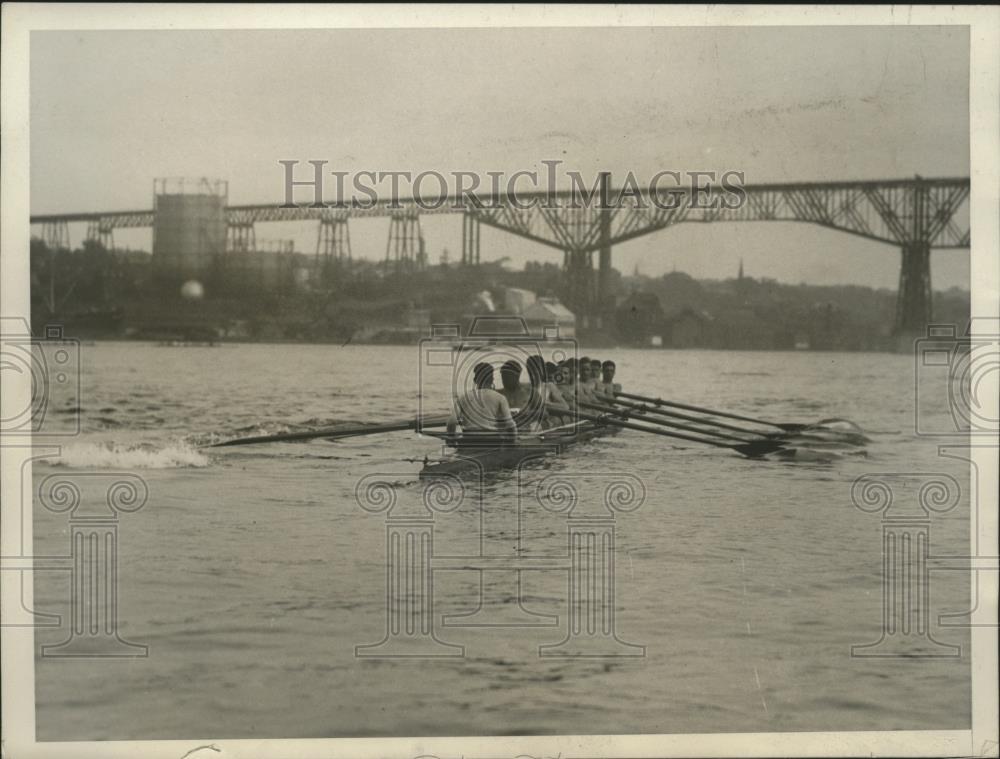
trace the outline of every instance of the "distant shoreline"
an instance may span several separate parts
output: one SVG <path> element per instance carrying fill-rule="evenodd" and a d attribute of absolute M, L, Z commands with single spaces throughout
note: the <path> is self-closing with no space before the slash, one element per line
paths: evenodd
<path fill-rule="evenodd" d="M 66 338 L 78 341 L 81 346 L 121 343 L 167 348 L 215 348 L 257 345 L 264 346 L 289 346 L 294 345 L 341 348 L 355 347 L 372 348 L 411 348 L 419 346 L 419 342 L 375 342 L 359 340 L 349 342 L 284 339 L 219 339 L 211 341 L 189 340 L 165 340 L 143 337 L 75 337 L 71 334 Z M 810 348 L 788 349 L 784 348 L 722 347 L 705 346 L 701 347 L 615 345 L 584 343 L 580 350 L 608 352 L 623 351 L 692 353 L 697 352 L 732 353 L 826 354 L 903 354 L 909 351 L 889 348 L 880 349 Z M 899 337 L 905 344 L 910 344 L 920 336 Z"/>

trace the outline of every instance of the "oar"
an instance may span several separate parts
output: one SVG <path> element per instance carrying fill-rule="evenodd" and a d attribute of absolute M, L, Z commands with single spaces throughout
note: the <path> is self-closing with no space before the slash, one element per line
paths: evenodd
<path fill-rule="evenodd" d="M 689 425 L 651 417 L 643 417 L 642 421 L 648 423 L 661 425 L 709 436 L 736 441 L 740 443 L 747 443 L 751 441 L 722 432 L 711 430 L 707 430 Z M 623 413 L 629 413 L 616 408 L 592 403 L 585 401 L 579 401 L 579 405 L 593 410 L 617 416 Z"/>
<path fill-rule="evenodd" d="M 794 432 L 810 427 L 812 425 L 799 423 L 780 423 L 758 419 L 687 404 L 623 392 L 619 392 L 615 395 L 660 406 L 665 406 L 679 408 L 737 420 L 779 428 L 785 431 Z"/>
<path fill-rule="evenodd" d="M 735 450 L 748 457 L 758 457 L 782 449 L 783 445 L 780 441 L 766 440 L 755 441 L 738 445 L 700 437 L 653 428 L 607 417 L 578 411 L 576 416 L 603 424 L 681 439 Z"/>
<path fill-rule="evenodd" d="M 445 426 L 448 417 L 435 417 L 431 418 L 404 420 L 379 424 L 348 427 L 343 426 L 298 432 L 240 438 L 213 444 L 206 447 L 223 447 L 276 442 L 303 441 L 317 438 L 336 439 L 357 436 L 415 429 L 419 426 Z"/>
<path fill-rule="evenodd" d="M 640 412 L 654 414 L 686 420 L 707 426 L 713 426 L 741 433 L 762 436 L 778 435 L 782 433 L 768 433 L 728 424 L 709 418 L 693 416 L 676 412 L 668 411 L 662 408 L 651 406 L 647 404 L 635 403 L 615 397 L 599 394 L 598 396 L 602 401 L 612 404 L 616 404 Z"/>

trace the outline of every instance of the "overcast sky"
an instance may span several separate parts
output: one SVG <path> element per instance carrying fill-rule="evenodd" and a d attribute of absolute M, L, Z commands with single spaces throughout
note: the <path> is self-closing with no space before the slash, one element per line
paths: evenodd
<path fill-rule="evenodd" d="M 31 39 L 31 207 L 33 213 L 150 208 L 155 176 L 206 176 L 228 179 L 231 203 L 281 202 L 283 189 L 282 159 L 322 159 L 338 170 L 506 171 L 540 168 L 543 159 L 557 158 L 587 175 L 600 170 L 649 176 L 660 170 L 744 170 L 747 183 L 926 176 L 965 176 L 969 174 L 968 35 L 964 27 L 727 28 L 94 32 L 34 32 Z M 678 226 L 615 248 L 615 267 L 654 275 L 677 268 L 698 277 L 732 277 L 742 256 L 748 274 L 792 282 L 869 284 L 895 288 L 898 276 L 898 249 L 809 225 L 761 223 Z M 482 257 L 560 261 L 561 253 L 484 229 Z M 424 233 L 432 261 L 447 247 L 455 259 L 462 244 L 459 215 L 424 219 Z M 968 286 L 968 252 L 933 253 L 934 287 Z M 384 256 L 388 222 L 377 220 L 351 222 L 355 256 Z M 315 227 L 259 224 L 257 239 L 295 237 L 300 250 L 315 250 Z M 117 243 L 149 247 L 149 232 L 116 233 Z"/>

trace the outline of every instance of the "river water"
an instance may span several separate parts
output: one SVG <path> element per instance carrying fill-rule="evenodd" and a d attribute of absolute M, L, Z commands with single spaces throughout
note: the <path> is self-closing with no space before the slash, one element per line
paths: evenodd
<path fill-rule="evenodd" d="M 118 521 L 119 636 L 149 649 L 146 658 L 90 659 L 35 657 L 38 740 L 516 734 L 929 729 L 969 728 L 970 666 L 967 629 L 940 625 L 939 615 L 969 607 L 969 576 L 961 571 L 931 573 L 929 632 L 939 643 L 961 647 L 957 658 L 852 658 L 852 646 L 878 641 L 882 625 L 882 521 L 852 504 L 852 482 L 866 473 L 948 473 L 963 485 L 958 507 L 931 518 L 932 555 L 964 554 L 969 540 L 968 465 L 938 454 L 939 440 L 914 436 L 914 361 L 896 354 L 601 350 L 616 360 L 624 388 L 788 422 L 843 416 L 862 424 L 873 439 L 866 454 L 816 462 L 749 460 L 729 452 L 626 430 L 469 489 L 460 509 L 435 515 L 433 555 L 556 556 L 545 571 L 513 572 L 464 570 L 453 561 L 433 572 L 434 624 L 439 642 L 464 647 L 464 657 L 356 657 L 356 646 L 380 642 L 386 633 L 386 518 L 359 508 L 355 493 L 360 478 L 377 473 L 394 483 L 399 505 L 420 498 L 420 459 L 441 454 L 439 442 L 404 432 L 357 439 L 205 450 L 196 446 L 221 438 L 356 420 L 390 420 L 414 414 L 419 379 L 417 347 L 266 345 L 164 347 L 136 342 L 83 345 L 81 399 L 54 400 L 47 413 L 80 416 L 82 432 L 33 468 L 36 487 L 54 474 L 92 486 L 103 475 L 130 473 L 146 483 L 149 501 Z M 557 560 L 566 553 L 567 517 L 531 507 L 541 480 L 555 473 L 577 478 L 581 493 L 597 492 L 618 475 L 631 475 L 647 493 L 640 508 L 615 515 L 615 627 L 619 641 L 645 647 L 645 656 L 539 657 L 539 649 L 567 637 L 567 572 Z M 35 555 L 67 555 L 69 520 L 35 503 Z M 69 572 L 35 572 L 35 608 L 69 618 Z M 60 643 L 68 634 L 66 626 L 37 630 L 38 645 Z M 921 409 L 933 425 L 948 424 L 945 401 Z M 486 627 L 446 625 L 480 608 Z M 916 501 L 915 493 L 898 483 L 897 501 Z M 536 627 L 495 626 L 529 619 Z"/>

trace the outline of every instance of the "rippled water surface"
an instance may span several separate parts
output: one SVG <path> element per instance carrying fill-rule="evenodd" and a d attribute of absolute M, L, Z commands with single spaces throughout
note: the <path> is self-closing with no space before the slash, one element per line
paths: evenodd
<path fill-rule="evenodd" d="M 515 572 L 450 569 L 434 572 L 434 616 L 440 642 L 464 647 L 464 658 L 359 659 L 354 646 L 380 642 L 386 631 L 386 518 L 359 509 L 354 492 L 361 477 L 380 472 L 396 483 L 397 504 L 420 499 L 420 461 L 442 453 L 436 440 L 403 433 L 356 439 L 224 449 L 197 446 L 226 437 L 353 421 L 390 420 L 414 414 L 418 349 L 401 347 L 229 345 L 213 348 L 103 343 L 82 346 L 82 398 L 55 402 L 47 413 L 81 416 L 83 433 L 33 469 L 36 484 L 52 474 L 136 473 L 148 484 L 149 500 L 140 510 L 120 516 L 119 541 L 121 637 L 148 646 L 148 657 L 121 661 L 37 658 L 37 733 L 39 740 L 338 736 L 845 730 L 968 728 L 970 709 L 968 632 L 938 625 L 938 614 L 967 610 L 970 579 L 962 572 L 932 573 L 930 631 L 938 641 L 962 647 L 958 660 L 851 658 L 851 646 L 876 641 L 881 629 L 882 531 L 880 517 L 852 505 L 851 484 L 868 472 L 943 472 L 966 484 L 967 464 L 937 455 L 939 441 L 913 436 L 913 359 L 898 355 L 604 350 L 617 361 L 625 388 L 788 422 L 845 416 L 861 424 L 874 439 L 866 454 L 813 463 L 747 460 L 724 449 L 707 448 L 630 431 L 579 446 L 564 455 L 485 483 L 480 510 L 474 486 L 456 512 L 435 516 L 434 556 L 558 557 L 566 552 L 566 516 L 541 510 L 533 499 L 542 478 L 559 473 L 575 476 L 582 493 L 598 492 L 617 472 L 635 475 L 647 490 L 642 507 L 616 516 L 616 626 L 620 641 L 645 647 L 645 657 L 545 658 L 537 650 L 566 638 L 567 573 L 559 567 L 521 573 L 520 607 Z M 932 518 L 933 554 L 960 555 L 968 543 L 968 498 L 964 489 L 958 508 Z M 35 554 L 67 554 L 68 518 L 35 505 Z M 35 609 L 68 615 L 68 574 L 36 572 Z M 441 626 L 441 619 L 477 611 L 488 621 L 534 621 L 534 627 Z M 39 630 L 38 644 L 60 642 L 65 628 Z M 923 410 L 946 421 L 944 400 Z"/>

